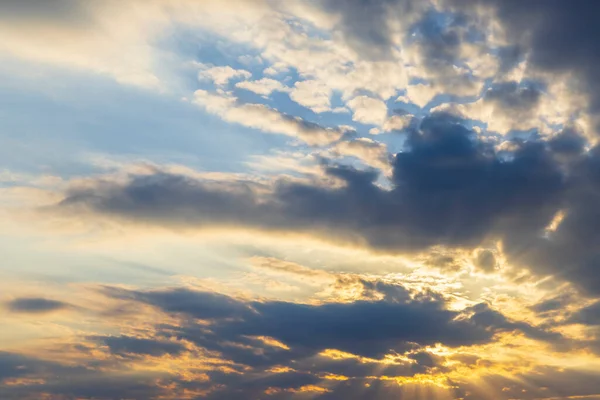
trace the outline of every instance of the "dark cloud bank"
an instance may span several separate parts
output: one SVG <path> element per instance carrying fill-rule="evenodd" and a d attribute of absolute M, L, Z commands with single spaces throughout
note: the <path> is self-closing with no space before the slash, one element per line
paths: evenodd
<path fill-rule="evenodd" d="M 372 376 L 408 377 L 420 374 L 445 372 L 444 358 L 424 351 L 424 347 L 440 343 L 452 348 L 491 343 L 496 335 L 503 332 L 511 332 L 553 345 L 563 341 L 560 335 L 525 323 L 512 321 L 483 303 L 460 312 L 448 310 L 446 302 L 441 296 L 432 292 L 412 293 L 401 285 L 357 279 L 363 289 L 363 296 L 372 300 L 360 300 L 348 303 L 302 304 L 278 301 L 259 301 L 243 300 L 217 293 L 194 291 L 183 288 L 141 291 L 112 287 L 100 288 L 103 294 L 115 300 L 153 306 L 158 312 L 168 314 L 178 322 L 157 322 L 150 336 L 93 336 L 74 347 L 89 360 L 78 367 L 72 367 L 11 353 L 0 353 L 0 380 L 42 378 L 44 382 L 0 387 L 0 397 L 10 399 L 35 398 L 43 393 L 60 398 L 127 398 L 138 399 L 174 396 L 173 388 L 201 390 L 204 394 L 196 398 L 225 399 L 267 398 L 272 399 L 307 398 L 293 393 L 306 385 L 319 385 L 329 392 L 313 393 L 311 398 L 330 399 L 397 399 L 401 392 L 394 381 L 379 381 Z M 199 349 L 221 359 L 231 371 L 207 368 L 205 379 L 188 381 L 166 371 L 153 374 L 119 370 L 128 363 L 150 357 L 177 357 L 192 350 L 194 359 L 201 360 L 203 356 L 194 349 Z M 388 354 L 405 354 L 412 361 L 384 364 L 374 361 Z M 333 349 L 368 358 L 331 358 L 320 354 L 326 349 Z M 91 349 L 101 349 L 113 357 L 91 358 Z M 344 375 L 347 381 L 324 381 L 323 376 Z M 273 338 L 284 345 L 275 345 L 262 341 L 262 337 Z M 461 385 L 453 389 L 458 397 L 466 395 Z M 469 365 L 477 362 L 477 357 L 461 361 Z M 160 378 L 176 386 L 159 385 Z M 275 373 L 270 371 L 274 367 L 287 369 Z M 415 400 L 419 397 L 400 397 Z"/>
<path fill-rule="evenodd" d="M 424 119 L 418 128 L 408 134 L 406 151 L 397 154 L 393 162 L 393 188 L 384 190 L 375 184 L 377 171 L 362 171 L 342 166 L 327 166 L 326 173 L 345 182 L 342 187 L 325 187 L 320 185 L 281 180 L 265 191 L 248 182 L 209 182 L 161 172 L 151 175 L 131 176 L 126 183 L 103 181 L 92 187 L 72 188 L 58 208 L 71 211 L 83 209 L 143 222 L 176 227 L 233 226 L 312 233 L 325 238 L 359 242 L 380 250 L 398 252 L 424 250 L 432 246 L 473 247 L 491 240 L 503 240 L 505 253 L 512 263 L 530 268 L 541 275 L 550 274 L 571 281 L 590 294 L 600 294 L 600 275 L 596 272 L 600 257 L 600 213 L 597 208 L 600 201 L 600 150 L 595 148 L 584 153 L 582 138 L 573 130 L 566 130 L 547 142 L 533 136 L 528 140 L 515 140 L 516 150 L 509 154 L 495 152 L 494 147 L 464 125 L 463 121 L 449 114 L 432 114 Z M 545 229 L 560 210 L 566 215 L 554 233 L 546 233 Z"/>

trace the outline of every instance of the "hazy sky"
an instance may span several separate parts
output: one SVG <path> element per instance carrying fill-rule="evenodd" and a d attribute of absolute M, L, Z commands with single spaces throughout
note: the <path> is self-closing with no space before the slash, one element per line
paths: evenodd
<path fill-rule="evenodd" d="M 600 112 L 600 2 L 585 0 L 0 0 L 0 398 L 26 400 L 116 399 L 529 400 L 600 399 L 600 172 L 600 147 L 596 147 Z"/>

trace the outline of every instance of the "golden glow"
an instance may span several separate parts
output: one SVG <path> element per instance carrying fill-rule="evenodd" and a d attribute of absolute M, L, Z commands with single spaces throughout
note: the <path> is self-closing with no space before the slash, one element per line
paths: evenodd
<path fill-rule="evenodd" d="M 545 229 L 545 234 L 549 235 L 555 232 L 558 228 L 564 219 L 566 215 L 566 211 L 565 210 L 561 210 L 556 213 L 551 221 Z"/>
<path fill-rule="evenodd" d="M 421 374 L 417 374 L 409 377 L 407 376 L 399 376 L 395 377 L 385 376 L 371 376 L 368 378 L 375 380 L 384 380 L 392 381 L 396 382 L 399 386 L 410 385 L 430 385 L 435 386 L 442 389 L 451 389 L 455 387 L 448 383 L 448 377 L 442 374 L 434 375 Z"/>
<path fill-rule="evenodd" d="M 252 338 L 256 339 L 265 344 L 273 347 L 280 348 L 286 350 L 291 350 L 288 346 L 281 342 L 273 338 L 264 336 L 253 336 Z"/>

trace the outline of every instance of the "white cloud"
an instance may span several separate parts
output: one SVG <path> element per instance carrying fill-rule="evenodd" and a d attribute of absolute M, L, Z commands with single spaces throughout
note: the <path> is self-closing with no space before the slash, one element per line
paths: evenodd
<path fill-rule="evenodd" d="M 405 101 L 407 100 L 411 103 L 418 105 L 419 107 L 423 107 L 427 104 L 437 95 L 442 93 L 442 90 L 439 88 L 435 88 L 428 84 L 419 83 L 419 84 L 407 86 L 407 90 L 406 95 L 398 99 L 401 101 Z"/>
<path fill-rule="evenodd" d="M 263 96 L 268 96 L 274 91 L 287 92 L 289 88 L 278 81 L 273 79 L 267 78 L 263 78 L 258 80 L 252 81 L 246 81 L 238 82 L 235 86 L 242 89 L 248 90 Z"/>
<path fill-rule="evenodd" d="M 68 13 L 56 12 L 43 13 L 31 6 L 22 8 L 22 12 L 15 16 L 4 12 L 3 4 L 0 0 L 0 56 L 12 58 L 39 65 L 86 71 L 111 77 L 120 83 L 156 89 L 167 89 L 180 65 L 180 56 L 170 49 L 161 48 L 156 44 L 171 27 L 181 25 L 213 31 L 239 29 L 255 23 L 272 9 L 262 0 L 232 0 L 225 3 L 220 0 L 204 0 L 200 2 L 184 0 L 130 0 L 126 1 L 110 0 L 96 1 L 70 0 Z"/>
<path fill-rule="evenodd" d="M 350 111 L 347 108 L 343 107 L 336 107 L 330 110 L 333 113 L 347 113 Z"/>
<path fill-rule="evenodd" d="M 297 81 L 290 93 L 290 98 L 297 103 L 306 107 L 317 113 L 325 112 L 331 110 L 330 100 L 331 90 L 325 83 L 314 80 L 307 80 L 298 82 Z"/>
<path fill-rule="evenodd" d="M 347 102 L 347 104 L 353 112 L 353 120 L 366 124 L 381 125 L 385 122 L 387 115 L 387 106 L 383 101 L 366 96 L 358 96 Z"/>
<path fill-rule="evenodd" d="M 212 66 L 200 63 L 198 64 L 201 69 L 198 73 L 198 80 L 212 80 L 215 84 L 220 86 L 225 85 L 232 79 L 237 78 L 249 78 L 253 75 L 250 72 L 242 69 L 234 69 L 229 66 Z"/>
<path fill-rule="evenodd" d="M 387 171 L 390 167 L 389 158 L 389 153 L 385 144 L 366 138 L 359 138 L 351 141 L 342 141 L 336 144 L 333 150 L 337 154 L 341 156 L 353 156 L 363 161 L 368 165 Z"/>
<path fill-rule="evenodd" d="M 263 72 L 265 75 L 269 75 L 274 76 L 274 75 L 287 73 L 290 71 L 289 70 L 285 64 L 281 62 L 277 62 L 272 65 L 264 69 Z"/>
<path fill-rule="evenodd" d="M 586 115 L 580 115 L 580 110 L 585 109 L 585 101 L 582 95 L 573 95 L 563 82 L 549 83 L 545 90 L 539 92 L 539 98 L 527 106 L 510 105 L 511 101 L 518 102 L 518 97 L 506 103 L 491 100 L 484 95 L 476 101 L 471 103 L 453 105 L 450 110 L 466 118 L 482 121 L 487 124 L 487 129 L 504 135 L 512 130 L 524 130 L 537 129 L 539 133 L 548 135 L 556 130 L 555 126 L 569 125 L 576 121 L 583 122 L 586 126 Z M 514 95 L 519 96 L 520 89 Z"/>
<path fill-rule="evenodd" d="M 238 57 L 238 61 L 243 64 L 249 66 L 262 64 L 263 62 L 262 58 L 259 56 L 243 55 Z"/>
<path fill-rule="evenodd" d="M 387 132 L 392 131 L 396 131 L 404 129 L 408 127 L 412 119 L 412 115 L 393 115 L 386 120 L 383 125 L 383 130 Z"/>
<path fill-rule="evenodd" d="M 83 70 L 110 77 L 121 83 L 157 89 L 171 89 L 171 79 L 179 79 L 183 55 L 161 45 L 172 27 L 181 27 L 192 32 L 208 33 L 226 46 L 242 46 L 249 49 L 248 54 L 234 55 L 237 60 L 248 65 L 265 65 L 264 74 L 268 76 L 297 74 L 301 80 L 293 87 L 290 95 L 294 101 L 318 113 L 326 111 L 343 112 L 344 108 L 331 109 L 331 93 L 338 93 L 352 111 L 355 121 L 383 126 L 398 122 L 387 118 L 382 102 L 394 96 L 401 90 L 408 90 L 404 99 L 422 107 L 440 93 L 477 97 L 485 79 L 491 77 L 498 71 L 498 58 L 489 51 L 489 47 L 503 44 L 493 40 L 491 32 L 483 32 L 490 37 L 480 43 L 461 40 L 456 52 L 456 61 L 450 60 L 441 73 L 428 67 L 428 54 L 419 43 L 390 51 L 389 59 L 378 61 L 366 59 L 356 52 L 339 29 L 340 15 L 326 11 L 314 2 L 297 1 L 273 2 L 266 0 L 202 0 L 142 0 L 89 2 L 84 0 L 72 0 L 73 12 L 64 17 L 54 13 L 33 13 L 16 18 L 4 16 L 0 0 L 0 57 L 24 60 L 36 66 L 50 65 L 71 70 Z M 210 67 L 202 64 L 199 76 L 223 86 L 235 78 L 251 79 L 251 72 L 229 66 Z M 516 125 L 496 110 L 476 106 L 463 112 L 491 123 L 492 130 L 504 131 Z M 560 123 L 569 117 L 572 108 L 555 99 L 553 104 L 542 104 L 544 118 Z M 259 80 L 238 85 L 266 96 L 280 87 L 270 81 Z M 394 44 L 401 43 L 407 29 L 395 14 L 389 21 Z M 519 80 L 532 72 L 522 64 L 503 78 Z M 408 86 L 409 78 L 421 78 L 423 83 Z M 564 90 L 568 99 L 574 95 L 571 91 Z M 290 15 L 295 16 L 293 25 L 289 19 Z M 360 99 L 371 98 L 366 104 Z"/>

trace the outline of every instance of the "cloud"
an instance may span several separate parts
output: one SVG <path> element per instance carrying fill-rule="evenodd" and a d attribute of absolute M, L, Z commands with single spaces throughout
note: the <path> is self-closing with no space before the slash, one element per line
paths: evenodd
<path fill-rule="evenodd" d="M 286 92 L 290 89 L 288 88 L 279 81 L 268 78 L 263 78 L 258 80 L 252 81 L 244 81 L 236 83 L 235 87 L 243 89 L 248 90 L 263 96 L 268 96 L 274 91 Z"/>
<path fill-rule="evenodd" d="M 322 3 L 323 9 L 339 17 L 339 27 L 350 47 L 363 57 L 370 60 L 383 60 L 390 59 L 396 43 L 393 38 L 395 19 L 408 26 L 416 13 L 417 16 L 419 11 L 427 8 L 427 4 L 423 2 L 417 2 L 402 0 L 376 0 L 366 3 L 360 0 L 341 1 L 337 0 L 327 0 Z"/>
<path fill-rule="evenodd" d="M 366 124 L 381 125 L 385 122 L 387 115 L 387 106 L 383 101 L 366 96 L 358 96 L 347 102 L 348 107 L 353 111 L 353 120 Z"/>
<path fill-rule="evenodd" d="M 488 129 L 505 134 L 512 130 L 522 130 L 524 131 L 538 127 L 542 124 L 539 113 L 541 90 L 534 85 L 530 84 L 519 85 L 518 82 L 508 82 L 498 83 L 494 85 L 485 92 L 481 99 L 474 103 L 459 106 L 459 109 L 467 116 L 473 119 L 487 122 Z"/>
<path fill-rule="evenodd" d="M 525 49 L 529 53 L 528 60 L 535 67 L 546 72 L 568 74 L 579 83 L 579 88 L 589 94 L 592 100 L 590 109 L 597 111 L 600 104 L 598 81 L 600 83 L 597 66 L 600 61 L 600 46 L 594 38 L 599 34 L 593 22 L 600 6 L 594 2 L 583 2 L 572 8 L 560 1 L 541 2 L 537 1 L 531 2 L 505 1 L 454 0 L 450 1 L 465 12 L 477 10 L 477 4 L 490 8 L 503 27 L 506 38 L 510 43 Z"/>
<path fill-rule="evenodd" d="M 184 313 L 192 315 L 196 318 L 207 320 L 237 318 L 242 318 L 253 312 L 251 308 L 245 305 L 241 302 L 228 296 L 212 292 L 199 292 L 185 289 L 179 290 L 167 291 L 148 293 L 141 292 L 121 291 L 115 288 L 107 288 L 106 293 L 114 297 L 124 300 L 135 300 L 147 303 L 162 309 L 167 312 L 174 313 Z"/>
<path fill-rule="evenodd" d="M 68 304 L 60 301 L 49 299 L 33 297 L 29 297 L 27 298 L 19 298 L 12 300 L 7 303 L 7 308 L 12 312 L 18 313 L 39 314 L 43 314 L 66 309 L 72 307 Z"/>
<path fill-rule="evenodd" d="M 482 249 L 477 252 L 474 259 L 474 263 L 475 267 L 482 271 L 487 273 L 491 273 L 495 271 L 497 267 L 497 261 L 495 256 L 493 252 L 486 249 Z"/>
<path fill-rule="evenodd" d="M 581 119 L 578 115 L 581 111 L 580 104 L 562 88 L 560 84 L 552 83 L 548 85 L 540 81 L 525 80 L 520 82 L 513 81 L 497 82 L 491 85 L 476 102 L 457 105 L 453 108 L 466 117 L 486 123 L 488 130 L 502 134 L 508 134 L 514 131 L 522 131 L 535 130 L 543 135 L 549 136 L 556 133 L 557 126 L 566 127 L 573 126 L 574 122 Z"/>
<path fill-rule="evenodd" d="M 229 66 L 214 66 L 199 64 L 200 70 L 198 73 L 199 80 L 211 80 L 215 84 L 220 86 L 225 85 L 231 80 L 237 78 L 243 79 L 247 79 L 251 77 L 251 73 L 248 71 L 240 69 L 234 69 Z"/>
<path fill-rule="evenodd" d="M 154 339 L 140 338 L 121 335 L 122 336 L 111 336 L 95 338 L 107 345 L 111 353 L 121 355 L 133 354 L 142 355 L 146 355 L 158 357 L 162 356 L 166 354 L 173 355 L 179 355 L 186 349 L 183 345 L 176 342 L 164 341 Z"/>
<path fill-rule="evenodd" d="M 343 134 L 342 129 L 326 128 L 298 117 L 291 116 L 264 105 L 251 103 L 242 104 L 238 103 L 237 99 L 228 95 L 211 93 L 204 90 L 197 90 L 194 94 L 194 103 L 209 112 L 217 115 L 227 121 L 271 133 L 278 133 L 297 138 L 311 145 L 324 145 L 338 140 Z"/>
<path fill-rule="evenodd" d="M 328 303 L 317 305 L 303 304 L 279 301 L 245 301 L 219 294 L 181 289 L 139 292 L 107 287 L 105 293 L 116 298 L 133 300 L 152 305 L 167 313 L 182 313 L 201 320 L 210 321 L 210 330 L 200 329 L 195 325 L 180 328 L 171 327 L 178 336 L 211 350 L 217 350 L 232 357 L 234 362 L 278 363 L 289 357 L 308 356 L 317 354 L 328 349 L 335 349 L 364 357 L 379 358 L 391 352 L 408 352 L 416 346 L 431 346 L 439 343 L 451 347 L 466 346 L 489 342 L 496 332 L 518 330 L 533 338 L 543 340 L 555 340 L 557 336 L 521 322 L 515 324 L 483 303 L 462 313 L 445 309 L 445 300 L 433 293 L 412 294 L 400 285 L 377 282 L 362 282 L 364 289 L 378 295 L 381 300 L 358 300 L 346 303 Z M 213 342 L 217 337 L 224 341 L 247 343 L 247 337 L 269 337 L 285 345 L 288 349 L 277 347 L 269 353 L 255 355 L 237 346 L 230 346 Z"/>
<path fill-rule="evenodd" d="M 391 156 L 385 144 L 366 138 L 360 138 L 350 141 L 341 141 L 335 145 L 334 152 L 345 156 L 353 156 L 363 161 L 368 165 L 385 170 L 390 168 L 390 160 Z"/>
<path fill-rule="evenodd" d="M 271 257 L 265 257 L 253 256 L 250 260 L 252 266 L 268 272 L 280 275 L 286 275 L 310 282 L 314 281 L 318 283 L 330 283 L 334 279 L 334 275 L 324 270 L 315 270 L 293 262 L 281 260 Z"/>
<path fill-rule="evenodd" d="M 98 289 L 113 302 L 145 304 L 151 308 L 137 308 L 146 324 L 119 318 L 113 329 L 143 333 L 143 337 L 131 334 L 79 336 L 71 338 L 67 347 L 46 342 L 44 350 L 32 356 L 0 352 L 0 394 L 5 398 L 50 397 L 149 398 L 160 397 L 178 399 L 187 396 L 216 399 L 240 399 L 259 396 L 286 399 L 293 394 L 310 393 L 332 399 L 346 398 L 357 382 L 364 387 L 381 387 L 385 392 L 369 392 L 376 400 L 399 395 L 404 387 L 417 386 L 464 389 L 469 383 L 455 378 L 470 376 L 478 371 L 459 356 L 464 352 L 478 352 L 497 343 L 498 335 L 514 335 L 552 344 L 563 340 L 560 335 L 521 321 L 511 320 L 498 311 L 483 303 L 458 311 L 448 310 L 448 300 L 432 290 L 409 290 L 398 281 L 393 281 L 338 274 L 337 290 L 344 290 L 344 285 L 357 284 L 363 289 L 360 297 L 342 302 L 331 297 L 319 302 L 299 303 L 231 296 L 181 287 L 143 289 L 103 286 Z M 256 261 L 273 270 L 313 278 L 322 273 L 291 263 L 262 258 Z M 48 354 L 52 354 L 52 361 L 45 361 Z"/>
<path fill-rule="evenodd" d="M 323 113 L 321 112 L 331 111 L 331 106 L 330 99 L 332 92 L 332 90 L 325 82 L 313 80 L 304 80 L 296 83 L 290 93 L 290 98 L 299 104 L 308 108 L 317 113 Z"/>
<path fill-rule="evenodd" d="M 192 227 L 213 226 L 238 226 L 312 234 L 332 241 L 347 241 L 395 252 L 423 250 L 435 245 L 456 246 L 477 246 L 487 240 L 501 240 L 508 260 L 542 274 L 552 274 L 575 283 L 595 294 L 598 288 L 594 266 L 598 256 L 596 227 L 599 222 L 595 207 L 598 201 L 596 192 L 598 149 L 569 158 L 566 165 L 562 153 L 556 153 L 557 146 L 535 139 L 516 144 L 508 159 L 504 154 L 497 154 L 492 143 L 480 139 L 478 134 L 466 128 L 457 117 L 439 113 L 425 118 L 418 129 L 412 130 L 406 142 L 407 150 L 397 154 L 393 163 L 392 189 L 383 189 L 374 184 L 378 174 L 371 171 L 359 171 L 349 167 L 325 166 L 325 175 L 345 183 L 340 186 L 324 187 L 316 184 L 279 179 L 259 190 L 243 182 L 211 183 L 166 173 L 158 173 L 153 176 L 131 176 L 128 182 L 104 182 L 82 188 L 72 187 L 58 208 L 66 210 L 84 209 L 98 213 L 158 224 Z M 564 217 L 548 239 L 544 233 L 558 211 L 564 212 Z"/>
<path fill-rule="evenodd" d="M 485 41 L 477 41 L 472 38 L 477 33 L 477 27 L 468 17 L 438 10 L 432 8 L 420 15 L 418 20 L 409 29 L 410 36 L 405 40 L 407 49 L 406 56 L 412 67 L 412 74 L 425 82 L 418 82 L 412 90 L 408 90 L 407 97 L 422 107 L 438 95 L 469 96 L 477 96 L 483 86 L 483 79 L 493 76 L 494 72 L 494 59 L 488 55 L 488 50 L 485 45 Z"/>
<path fill-rule="evenodd" d="M 400 250 L 421 249 L 435 244 L 470 245 L 478 243 L 489 234 L 536 234 L 546 226 L 555 211 L 556 199 L 563 187 L 563 176 L 544 143 L 528 143 L 515 152 L 513 161 L 505 162 L 496 157 L 491 147 L 473 138 L 473 133 L 452 117 L 440 115 L 426 118 L 419 129 L 411 133 L 407 141 L 408 150 L 397 154 L 393 163 L 393 189 L 388 191 L 373 184 L 378 175 L 370 171 L 359 171 L 349 167 L 325 167 L 325 174 L 346 183 L 338 187 L 324 187 L 308 183 L 279 180 L 260 195 L 245 183 L 231 182 L 220 186 L 162 172 L 153 176 L 133 176 L 125 184 L 106 182 L 95 187 L 72 188 L 60 207 L 83 206 L 93 211 L 142 220 L 190 225 L 232 224 L 302 232 L 307 230 L 349 240 L 360 238 L 375 247 Z"/>

